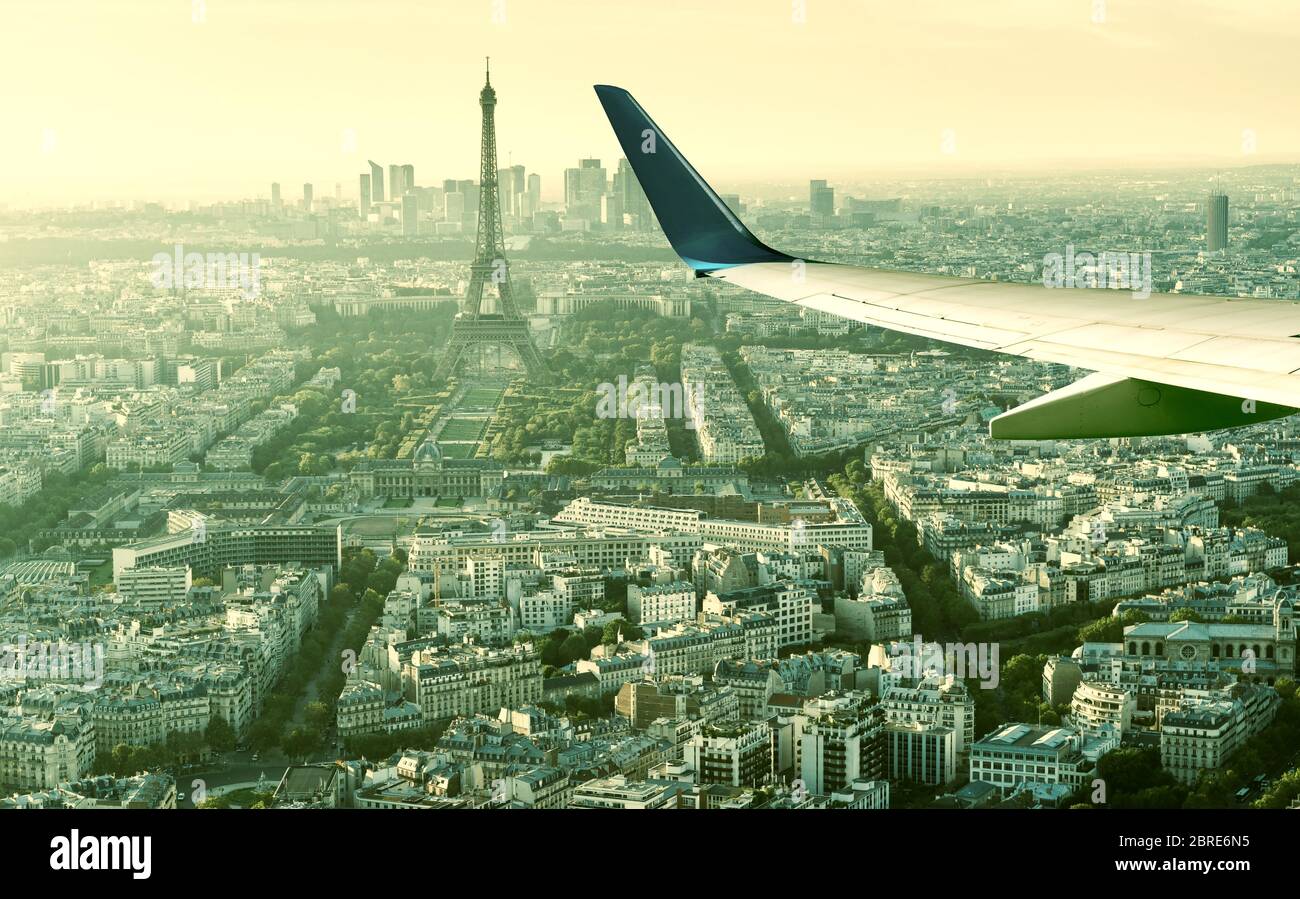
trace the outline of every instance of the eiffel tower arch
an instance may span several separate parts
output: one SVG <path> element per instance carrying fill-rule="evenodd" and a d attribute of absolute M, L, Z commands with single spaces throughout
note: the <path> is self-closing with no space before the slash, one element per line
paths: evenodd
<path fill-rule="evenodd" d="M 542 379 L 546 374 L 545 365 L 530 333 L 528 323 L 515 304 L 505 252 L 499 200 L 494 112 L 497 95 L 490 83 L 490 68 L 480 95 L 482 118 L 481 161 L 478 222 L 475 257 L 471 267 L 471 278 L 463 306 L 454 319 L 452 331 L 434 376 L 443 380 L 457 370 L 467 349 L 493 346 L 508 348 L 517 355 L 531 378 Z M 492 312 L 483 312 L 484 291 L 489 282 L 495 289 L 495 303 Z"/>

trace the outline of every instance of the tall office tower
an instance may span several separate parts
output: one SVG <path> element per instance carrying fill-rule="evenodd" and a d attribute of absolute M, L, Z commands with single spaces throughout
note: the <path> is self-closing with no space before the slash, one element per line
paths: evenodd
<path fill-rule="evenodd" d="M 834 215 L 834 189 L 828 186 L 826 180 L 810 180 L 810 214 L 814 221 L 825 221 L 831 219 Z"/>
<path fill-rule="evenodd" d="M 599 159 L 580 159 L 578 168 L 565 169 L 565 194 L 566 216 L 597 222 L 601 214 L 601 199 L 607 191 L 606 171 L 601 165 Z"/>
<path fill-rule="evenodd" d="M 443 187 L 444 194 L 454 193 L 458 191 L 457 181 L 453 179 L 444 179 L 442 187 Z"/>
<path fill-rule="evenodd" d="M 413 164 L 405 164 L 401 166 L 403 183 L 406 191 L 416 188 L 414 173 L 414 168 Z"/>
<path fill-rule="evenodd" d="M 530 223 L 532 218 L 535 214 L 536 210 L 532 203 L 530 195 L 526 192 L 522 192 L 516 196 L 515 213 L 520 224 L 523 225 Z"/>
<path fill-rule="evenodd" d="M 614 179 L 614 193 L 620 195 L 624 212 L 632 216 L 634 226 L 639 230 L 650 230 L 652 217 L 648 199 L 627 159 L 623 158 L 619 162 Z"/>
<path fill-rule="evenodd" d="M 608 187 L 606 170 L 602 167 L 599 159 L 581 159 L 580 164 L 581 189 L 586 194 L 584 201 L 594 205 L 599 203 L 599 199 L 606 191 Z"/>
<path fill-rule="evenodd" d="M 404 182 L 404 175 L 403 166 L 396 164 L 390 164 L 388 168 L 389 185 L 388 183 L 389 197 L 394 201 L 400 201 L 407 188 Z"/>
<path fill-rule="evenodd" d="M 567 168 L 564 172 L 564 192 L 566 209 L 579 206 L 580 201 L 580 191 L 581 187 L 580 170 L 576 168 Z"/>
<path fill-rule="evenodd" d="M 385 201 L 384 182 L 384 175 L 382 166 L 372 161 L 367 160 L 371 170 L 371 197 L 373 203 L 379 203 Z"/>
<path fill-rule="evenodd" d="M 623 209 L 621 197 L 614 193 L 609 193 L 601 197 L 601 221 L 605 228 L 611 230 L 620 230 L 623 226 Z"/>
<path fill-rule="evenodd" d="M 444 194 L 444 221 L 459 223 L 463 221 L 465 209 L 465 195 L 457 191 L 452 191 Z"/>
<path fill-rule="evenodd" d="M 525 195 L 527 180 L 526 171 L 524 165 L 513 165 L 507 170 L 508 176 L 506 183 L 511 196 L 512 209 L 515 215 L 521 215 L 521 195 Z"/>
<path fill-rule="evenodd" d="M 513 182 L 510 169 L 498 169 L 497 175 L 499 188 L 501 209 L 503 215 L 508 216 L 516 215 L 515 202 L 515 193 L 511 186 Z"/>
<path fill-rule="evenodd" d="M 1208 251 L 1214 252 L 1226 249 L 1228 242 L 1228 198 L 1226 194 L 1216 193 L 1210 195 L 1207 211 L 1206 243 Z"/>
<path fill-rule="evenodd" d="M 745 209 L 744 205 L 741 201 L 739 194 L 721 194 L 720 198 L 723 202 L 732 212 L 738 216 L 742 214 Z"/>
<path fill-rule="evenodd" d="M 313 208 L 313 186 L 309 183 L 304 183 L 303 188 L 303 209 L 307 212 L 311 212 Z"/>
<path fill-rule="evenodd" d="M 456 370 L 462 356 L 468 348 L 501 347 L 512 349 L 532 377 L 539 380 L 546 375 L 545 366 L 530 333 L 528 320 L 521 315 L 515 300 L 504 250 L 504 235 L 500 215 L 497 178 L 495 120 L 496 94 L 490 83 L 490 71 L 479 97 L 482 112 L 481 167 L 478 225 L 475 256 L 471 266 L 471 279 L 462 309 L 453 320 L 453 328 L 435 372 L 435 379 L 444 378 Z M 491 315 L 483 312 L 483 297 L 488 281 L 495 286 L 495 306 Z"/>
<path fill-rule="evenodd" d="M 436 210 L 442 210 L 444 191 L 439 187 L 430 186 L 428 187 L 416 187 L 411 191 L 418 197 L 418 207 L 420 212 L 432 214 Z"/>
<path fill-rule="evenodd" d="M 539 174 L 534 173 L 527 176 L 527 190 L 533 214 L 540 210 L 541 179 Z"/>
<path fill-rule="evenodd" d="M 456 182 L 456 190 L 464 195 L 464 209 L 467 216 L 474 215 L 476 210 L 480 204 L 480 187 L 474 180 L 461 180 Z"/>
<path fill-rule="evenodd" d="M 273 207 L 278 207 L 281 202 L 281 197 L 280 184 L 274 181 L 271 185 L 271 202 Z"/>
<path fill-rule="evenodd" d="M 360 174 L 360 186 L 359 215 L 362 220 L 366 220 L 370 212 L 371 202 L 371 176 L 367 173 Z"/>
<path fill-rule="evenodd" d="M 418 235 L 418 220 L 419 196 L 416 192 L 409 190 L 402 197 L 401 203 L 402 227 L 403 236 L 412 237 Z"/>

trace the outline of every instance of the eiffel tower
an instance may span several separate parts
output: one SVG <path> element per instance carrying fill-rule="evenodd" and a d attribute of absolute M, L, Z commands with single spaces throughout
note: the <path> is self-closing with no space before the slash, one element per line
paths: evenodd
<path fill-rule="evenodd" d="M 435 373 L 435 378 L 444 379 L 455 371 L 466 349 L 491 345 L 511 348 L 523 363 L 530 377 L 541 379 L 546 375 L 545 365 L 531 337 L 527 321 L 520 313 L 514 301 L 505 254 L 499 202 L 494 113 L 496 94 L 490 83 L 490 66 L 479 98 L 482 114 L 481 162 L 478 223 L 475 258 L 471 267 L 471 280 L 462 310 L 455 317 L 451 334 Z M 482 313 L 484 287 L 489 280 L 496 288 L 495 313 Z"/>

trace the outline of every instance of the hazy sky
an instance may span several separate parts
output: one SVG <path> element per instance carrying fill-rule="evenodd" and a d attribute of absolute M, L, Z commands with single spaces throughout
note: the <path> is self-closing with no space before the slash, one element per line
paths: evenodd
<path fill-rule="evenodd" d="M 273 179 L 290 200 L 311 180 L 318 195 L 354 194 L 365 160 L 414 164 L 419 184 L 477 177 L 481 58 L 492 55 L 501 165 L 514 160 L 541 174 L 545 198 L 559 197 L 562 170 L 583 155 L 613 161 L 620 154 L 590 85 L 602 81 L 627 87 L 715 187 L 768 178 L 797 183 L 812 177 L 867 177 L 904 170 L 937 175 L 998 167 L 1044 167 L 1064 160 L 1245 163 L 1300 159 L 1295 60 L 1300 21 L 1295 0 L 708 0 L 15 0 L 0 0 L 0 72 L 6 121 L 0 152 L 0 202 L 22 205 L 116 198 L 175 200 L 267 196 Z M 1256 155 L 1242 153 L 1250 129 Z"/>

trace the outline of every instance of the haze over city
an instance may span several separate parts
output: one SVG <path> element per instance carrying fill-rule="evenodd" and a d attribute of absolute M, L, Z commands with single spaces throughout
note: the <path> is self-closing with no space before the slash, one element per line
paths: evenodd
<path fill-rule="evenodd" d="M 367 2 L 364 16 L 344 0 L 141 0 L 109 4 L 35 1 L 7 3 L 6 47 L 0 77 L 23 88 L 7 97 L 7 137 L 0 149 L 0 195 L 10 207 L 75 204 L 98 200 L 207 201 L 264 195 L 270 181 L 343 185 L 350 196 L 365 158 L 400 158 L 445 178 L 473 177 L 478 109 L 460 86 L 477 76 L 489 51 L 503 92 L 499 158 L 543 173 L 543 200 L 561 199 L 560 171 L 576 156 L 611 157 L 615 148 L 589 87 L 615 82 L 631 88 L 721 190 L 772 182 L 795 185 L 815 173 L 849 180 L 920 171 L 930 176 L 1068 167 L 1238 165 L 1300 158 L 1300 124 L 1278 92 L 1293 81 L 1292 57 L 1300 22 L 1287 0 L 1243 4 L 1228 0 L 1109 0 L 882 3 L 823 0 L 724 0 L 701 6 L 677 0 L 624 10 L 594 1 Z"/>

